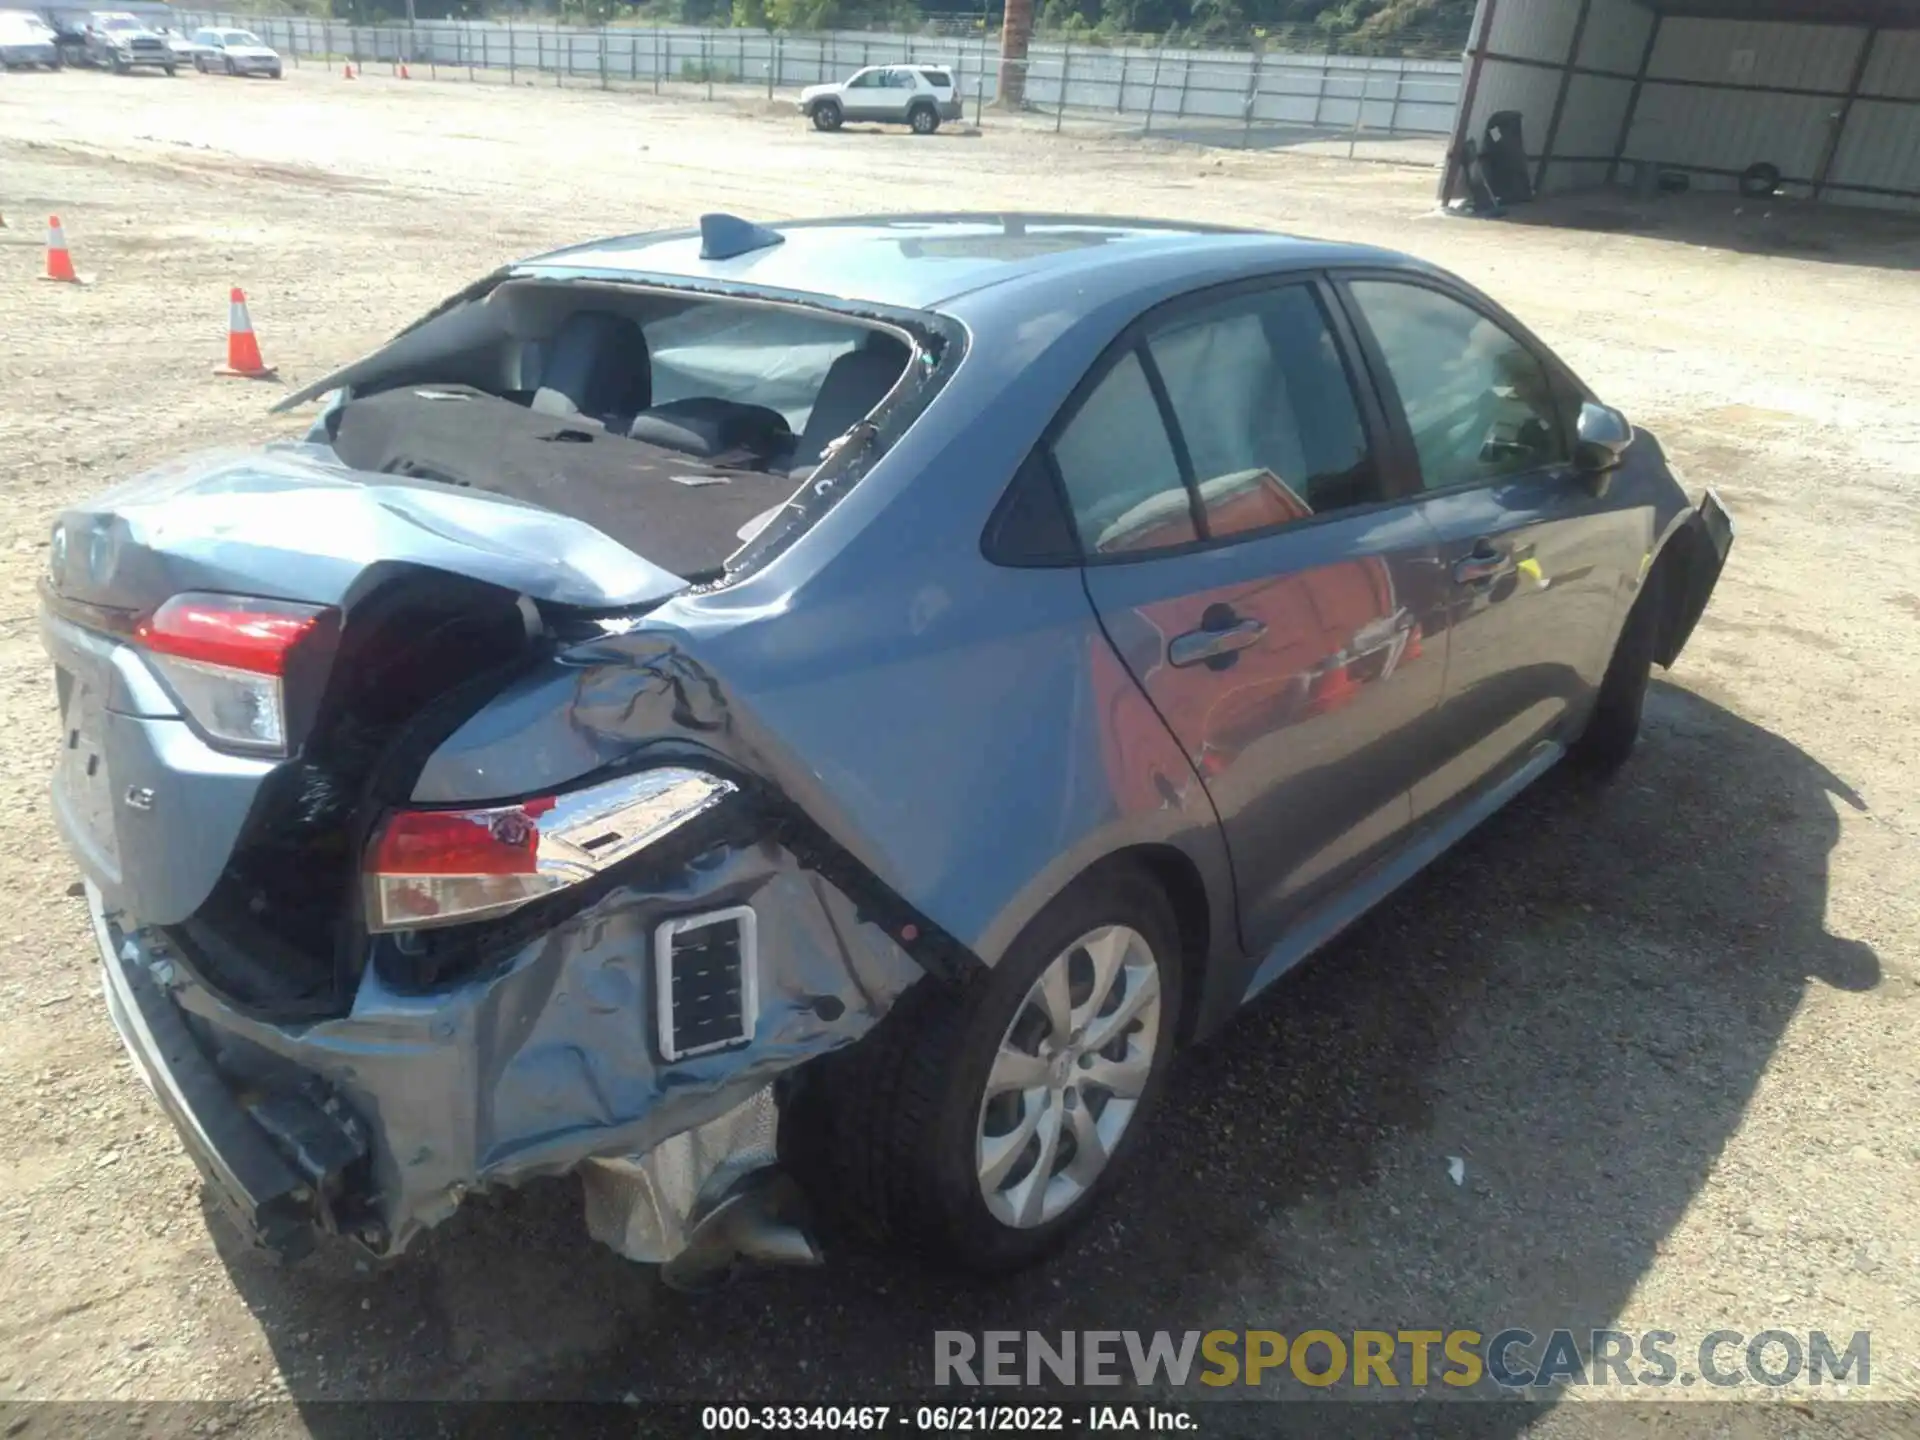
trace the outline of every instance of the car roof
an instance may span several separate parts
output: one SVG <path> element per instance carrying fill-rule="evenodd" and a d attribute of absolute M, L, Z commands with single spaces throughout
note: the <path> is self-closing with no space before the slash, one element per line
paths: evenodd
<path fill-rule="evenodd" d="M 765 223 L 783 242 L 721 259 L 702 259 L 699 230 L 663 231 L 592 241 L 528 259 L 526 268 L 594 271 L 821 296 L 884 307 L 930 309 L 981 290 L 1053 283 L 1063 269 L 1086 281 L 1098 274 L 1103 292 L 1124 289 L 1130 271 L 1157 275 L 1184 258 L 1200 269 L 1241 266 L 1254 272 L 1306 269 L 1337 263 L 1405 263 L 1403 257 L 1365 247 L 1185 222 L 1039 213 L 1031 214 L 913 214 Z"/>

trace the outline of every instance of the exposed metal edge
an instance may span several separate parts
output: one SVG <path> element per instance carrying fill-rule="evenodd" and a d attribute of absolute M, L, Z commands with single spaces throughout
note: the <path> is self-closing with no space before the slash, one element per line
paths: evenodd
<path fill-rule="evenodd" d="M 143 984 L 123 966 L 100 892 L 89 880 L 85 883 L 91 925 L 100 954 L 103 990 L 110 1018 L 139 1076 L 187 1142 L 186 1149 L 237 1226 L 254 1242 L 287 1259 L 299 1258 L 313 1243 L 311 1191 L 226 1091 L 165 996 Z M 225 1132 L 216 1138 L 209 1125 Z"/>

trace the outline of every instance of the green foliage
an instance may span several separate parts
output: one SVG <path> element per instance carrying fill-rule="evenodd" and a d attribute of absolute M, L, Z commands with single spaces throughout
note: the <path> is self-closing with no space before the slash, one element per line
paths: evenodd
<path fill-rule="evenodd" d="M 1426 40 L 1441 50 L 1458 49 L 1471 22 L 1475 0 L 1044 0 L 1036 15 L 1036 32 L 1046 37 L 1090 41 L 1127 36 L 1166 36 L 1181 43 L 1262 42 L 1271 44 L 1320 45 L 1343 50 L 1404 48 L 1409 41 Z"/>
<path fill-rule="evenodd" d="M 1175 44 L 1258 44 L 1360 51 L 1418 49 L 1444 54 L 1457 51 L 1471 20 L 1475 0 L 1036 0 L 1036 34 L 1093 45 L 1140 37 L 1163 37 Z M 997 29 L 1005 0 L 530 0 L 516 0 L 515 11 L 583 26 L 629 23 L 723 26 L 790 33 L 862 29 L 954 31 L 956 24 L 986 16 L 987 28 Z M 320 15 L 355 24 L 391 24 L 406 17 L 406 0 L 225 0 L 230 8 Z M 500 14 L 502 0 L 414 0 L 419 19 Z"/>

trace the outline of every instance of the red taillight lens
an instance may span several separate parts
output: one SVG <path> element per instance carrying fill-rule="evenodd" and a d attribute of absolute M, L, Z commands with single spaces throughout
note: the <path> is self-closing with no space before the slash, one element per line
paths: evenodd
<path fill-rule="evenodd" d="M 314 629 L 325 612 L 322 608 L 272 600 L 184 593 L 172 598 L 135 627 L 135 641 L 153 653 L 262 675 L 283 676 L 292 649 Z"/>
<path fill-rule="evenodd" d="M 556 796 L 468 810 L 402 810 L 388 816 L 368 848 L 365 863 L 368 929 L 375 931 L 406 930 L 469 921 L 497 915 L 586 880 L 626 860 L 715 805 L 737 789 L 731 781 L 682 767 L 660 767 Z"/>
<path fill-rule="evenodd" d="M 149 654 L 183 706 L 212 741 L 225 746 L 276 755 L 287 754 L 288 732 L 283 681 L 296 649 L 317 631 L 329 614 L 324 608 L 262 598 L 190 593 L 174 596 L 135 626 L 134 642 Z"/>
<path fill-rule="evenodd" d="M 539 834 L 537 818 L 554 807 L 554 799 L 544 797 L 518 806 L 468 811 L 404 811 L 394 814 L 380 833 L 369 856 L 367 869 L 378 873 L 403 876 L 488 875 L 533 874 L 537 868 Z"/>

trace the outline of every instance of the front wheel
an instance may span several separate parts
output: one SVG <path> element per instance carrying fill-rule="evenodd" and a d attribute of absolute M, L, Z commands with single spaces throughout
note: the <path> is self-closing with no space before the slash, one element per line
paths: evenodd
<path fill-rule="evenodd" d="M 811 115 L 812 122 L 817 131 L 828 132 L 837 131 L 841 126 L 843 118 L 842 108 L 836 102 L 824 101 L 814 106 Z"/>
<path fill-rule="evenodd" d="M 817 1091 L 818 1158 L 809 1185 L 822 1207 L 942 1265 L 999 1274 L 1036 1262 L 1063 1241 L 1113 1185 L 1141 1140 L 1170 1068 L 1181 991 L 1179 933 L 1165 895 L 1143 870 L 1118 865 L 1085 877 L 1042 911 L 997 966 L 957 988 L 929 979 L 911 989 L 863 1043 L 831 1060 Z"/>
<path fill-rule="evenodd" d="M 1664 609 L 1665 565 L 1657 562 L 1640 589 L 1626 621 L 1602 682 L 1588 726 L 1570 748 L 1569 758 L 1589 773 L 1602 778 L 1618 770 L 1630 756 L 1637 741 Z"/>
<path fill-rule="evenodd" d="M 931 135 L 939 128 L 940 120 L 938 112 L 928 106 L 915 107 L 909 116 L 909 124 L 914 133 L 921 135 Z"/>

